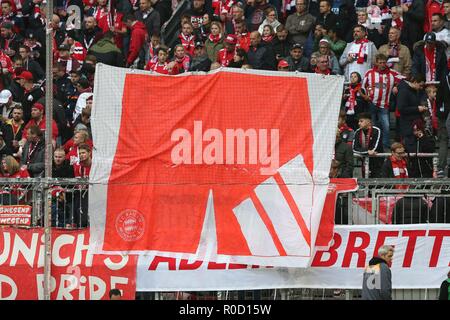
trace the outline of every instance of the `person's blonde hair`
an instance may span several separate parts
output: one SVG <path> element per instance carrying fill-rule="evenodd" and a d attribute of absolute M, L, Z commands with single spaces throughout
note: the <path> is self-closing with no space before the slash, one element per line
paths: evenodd
<path fill-rule="evenodd" d="M 393 152 L 397 149 L 402 148 L 404 148 L 404 145 L 398 142 L 393 142 L 395 143 L 392 143 L 390 150 L 391 148 L 391 152 Z"/>
<path fill-rule="evenodd" d="M 223 34 L 223 29 L 221 23 L 217 22 L 218 21 L 214 21 L 212 22 L 211 23 L 211 27 L 214 25 L 218 27 L 219 29 L 219 33 L 222 34 Z"/>
<path fill-rule="evenodd" d="M 19 164 L 13 156 L 8 155 L 2 159 L 5 161 L 7 168 L 7 170 L 6 170 L 10 175 L 14 174 L 20 170 L 20 166 Z M 3 168 L 2 169 L 3 171 Z"/>

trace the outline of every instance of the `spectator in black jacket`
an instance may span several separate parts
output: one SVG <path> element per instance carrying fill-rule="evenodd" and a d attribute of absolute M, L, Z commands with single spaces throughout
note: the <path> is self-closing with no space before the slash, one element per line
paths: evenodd
<path fill-rule="evenodd" d="M 302 45 L 297 43 L 293 45 L 290 51 L 290 56 L 286 58 L 287 63 L 288 61 L 289 67 L 289 71 L 293 71 L 306 72 L 310 69 L 309 62 L 309 60 L 304 56 L 303 55 L 304 50 Z"/>
<path fill-rule="evenodd" d="M 413 77 L 418 74 L 424 74 L 426 82 L 437 81 L 443 81 L 447 73 L 447 59 L 444 45 L 440 41 L 436 41 L 436 34 L 432 32 L 425 34 L 425 40 L 415 44 L 413 57 L 412 68 L 411 72 Z M 431 65 L 428 60 L 434 59 L 434 70 L 429 66 Z"/>
<path fill-rule="evenodd" d="M 21 162 L 21 170 L 28 170 L 31 177 L 39 177 L 43 174 L 45 167 L 45 144 L 43 132 L 41 130 L 37 125 L 33 125 L 28 128 L 28 132 L 27 141 L 23 147 Z"/>
<path fill-rule="evenodd" d="M 63 148 L 57 148 L 54 152 L 53 156 L 52 177 L 55 178 L 73 178 L 74 176 L 73 166 L 71 165 L 70 165 L 69 161 L 64 158 L 66 158 L 66 154 Z"/>
<path fill-rule="evenodd" d="M 115 45 L 114 40 L 114 35 L 111 31 L 107 31 L 109 32 L 104 33 L 103 38 L 97 42 L 97 43 L 90 47 L 89 54 L 95 55 L 97 62 L 107 64 L 113 66 L 119 67 L 123 67 L 125 63 L 124 62 L 124 57 L 120 49 Z"/>
<path fill-rule="evenodd" d="M 377 153 L 383 152 L 383 147 L 381 142 L 381 132 L 379 128 L 372 125 L 371 115 L 367 113 L 361 113 L 358 118 L 359 118 L 358 124 L 360 128 L 356 130 L 355 135 L 353 142 L 353 152 L 360 155 L 367 156 L 375 155 Z M 377 176 L 383 160 L 380 158 L 371 158 L 369 162 L 369 171 L 368 176 L 372 178 Z M 362 169 L 363 178 L 366 174 L 365 169 L 363 164 Z"/>
<path fill-rule="evenodd" d="M 430 136 L 425 134 L 424 129 L 424 125 L 423 120 L 419 119 L 413 122 L 413 132 L 415 137 L 416 143 L 415 145 L 416 147 L 413 153 L 433 153 L 435 150 L 435 146 L 433 138 Z M 433 167 L 432 158 L 410 157 L 410 172 L 409 176 L 415 178 L 433 178 Z"/>
<path fill-rule="evenodd" d="M 401 5 L 403 14 L 402 42 L 409 48 L 412 53 L 413 47 L 416 42 L 422 39 L 424 33 L 423 28 L 425 16 L 425 7 L 424 0 L 414 0 L 410 3 L 405 3 Z"/>
<path fill-rule="evenodd" d="M 155 10 L 152 6 L 151 0 L 139 0 L 139 10 L 135 14 L 136 19 L 144 23 L 147 29 L 147 33 L 149 38 L 154 34 L 160 35 L 161 21 L 159 12 Z"/>
<path fill-rule="evenodd" d="M 277 29 L 276 36 L 274 39 L 272 44 L 274 51 L 277 60 L 283 59 L 289 56 L 289 52 L 292 45 L 292 44 L 288 39 L 288 31 L 283 25 L 279 25 Z"/>
<path fill-rule="evenodd" d="M 261 36 L 258 31 L 253 31 L 250 35 L 250 48 L 248 52 L 248 59 L 249 63 L 254 69 L 271 70 L 276 70 L 276 60 L 275 55 L 271 46 L 268 46 L 261 43 Z"/>
<path fill-rule="evenodd" d="M 37 81 L 42 80 L 45 78 L 45 73 L 39 63 L 34 60 L 30 57 L 30 49 L 27 45 L 22 45 L 18 47 L 20 57 L 22 58 L 23 64 L 24 69 L 31 72 L 33 76 Z"/>
<path fill-rule="evenodd" d="M 414 152 L 415 148 L 415 138 L 413 132 L 412 125 L 415 120 L 422 118 L 422 114 L 429 109 L 424 104 L 425 98 L 423 89 L 424 85 L 424 75 L 419 74 L 411 78 L 411 81 L 404 80 L 399 83 L 398 87 L 397 104 L 397 108 L 400 114 L 400 119 L 399 123 L 400 127 L 400 134 L 404 141 L 407 152 Z"/>
<path fill-rule="evenodd" d="M 195 44 L 194 55 L 192 59 L 189 71 L 201 71 L 208 72 L 210 69 L 211 64 L 211 60 L 209 60 L 208 56 L 206 53 L 205 48 L 203 42 L 199 41 L 198 40 Z"/>
<path fill-rule="evenodd" d="M 329 0 L 321 0 L 319 4 L 319 7 L 320 15 L 318 18 L 317 23 L 321 24 L 327 27 L 327 29 L 333 28 L 337 25 L 338 20 L 337 16 L 331 10 L 331 4 Z"/>
<path fill-rule="evenodd" d="M 354 167 L 353 160 L 354 162 L 352 147 L 348 144 L 342 140 L 339 128 L 336 133 L 335 153 L 334 151 L 335 158 L 339 163 L 338 169 L 339 175 L 338 173 L 337 178 L 353 178 L 353 165 Z"/>

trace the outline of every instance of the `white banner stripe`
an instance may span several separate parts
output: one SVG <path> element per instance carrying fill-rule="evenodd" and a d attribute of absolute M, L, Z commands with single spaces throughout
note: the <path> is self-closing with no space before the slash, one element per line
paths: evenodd
<path fill-rule="evenodd" d="M 310 251 L 310 248 L 302 234 L 300 228 L 281 191 L 272 177 L 264 182 L 268 184 L 259 185 L 255 190 L 255 192 L 267 213 L 281 242 L 282 245 L 288 255 L 308 255 Z"/>
<path fill-rule="evenodd" d="M 234 208 L 233 211 L 237 219 L 252 254 L 256 255 L 273 256 L 280 255 L 267 228 L 264 223 L 251 200 L 248 199 L 243 201 L 240 205 Z"/>

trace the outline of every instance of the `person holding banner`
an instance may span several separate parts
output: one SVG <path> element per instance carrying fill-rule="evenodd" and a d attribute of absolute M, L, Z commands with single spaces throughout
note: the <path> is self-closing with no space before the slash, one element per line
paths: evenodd
<path fill-rule="evenodd" d="M 362 294 L 362 300 L 392 300 L 392 279 L 391 271 L 389 266 L 393 258 L 394 248 L 388 245 L 383 245 L 378 250 L 378 256 L 372 258 L 369 262 L 369 264 L 366 268 L 363 275 Z"/>

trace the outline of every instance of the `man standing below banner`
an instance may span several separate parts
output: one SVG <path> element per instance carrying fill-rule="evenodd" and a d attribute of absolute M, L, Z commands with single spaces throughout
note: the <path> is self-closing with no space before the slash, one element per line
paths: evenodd
<path fill-rule="evenodd" d="M 394 250 L 392 246 L 384 245 L 378 249 L 378 256 L 372 258 L 369 262 L 369 264 L 366 268 L 363 275 L 362 294 L 362 300 L 392 300 L 392 278 L 391 271 L 389 266 L 393 258 Z"/>
<path fill-rule="evenodd" d="M 354 42 L 348 43 L 339 61 L 340 65 L 344 68 L 345 72 L 345 77 L 346 81 L 349 81 L 349 77 L 352 72 L 357 72 L 361 75 L 365 75 L 366 72 L 373 67 L 374 58 L 377 53 L 377 50 L 373 42 L 369 41 L 366 37 L 367 31 L 365 27 L 360 25 L 354 27 L 353 32 Z"/>

